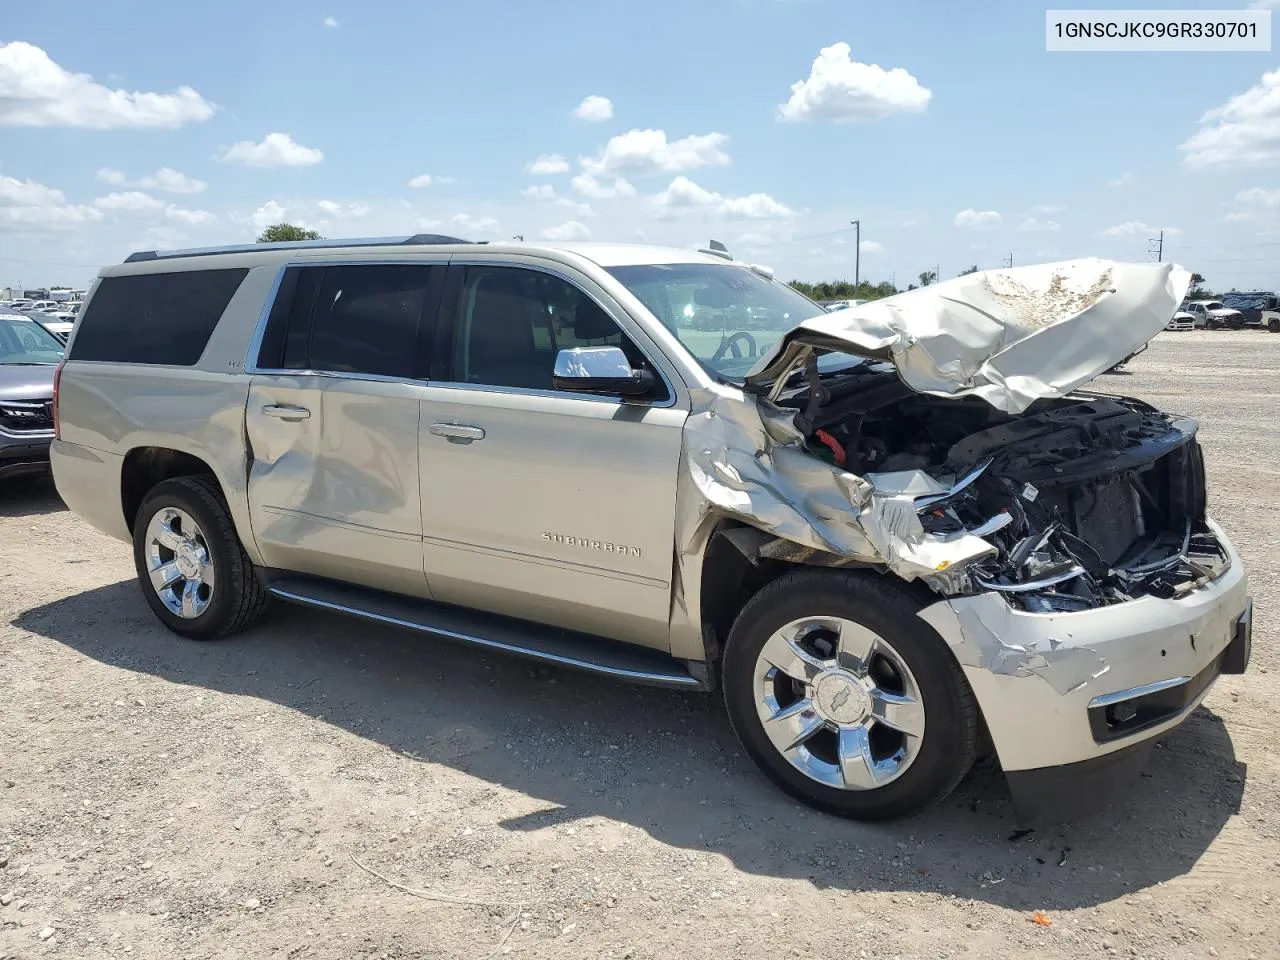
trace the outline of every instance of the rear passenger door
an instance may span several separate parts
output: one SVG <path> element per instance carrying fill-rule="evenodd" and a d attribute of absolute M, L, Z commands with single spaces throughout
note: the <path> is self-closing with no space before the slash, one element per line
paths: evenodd
<path fill-rule="evenodd" d="M 668 645 L 674 542 L 675 491 L 686 408 L 672 372 L 653 360 L 660 356 L 651 345 L 641 349 L 642 336 L 618 306 L 585 277 L 512 264 L 451 265 L 431 385 L 425 391 L 420 431 L 425 565 L 433 595 L 440 600 L 663 648 Z M 558 349 L 588 346 L 621 346 L 633 366 L 653 370 L 662 389 L 645 403 L 554 390 L 551 377 Z"/>
<path fill-rule="evenodd" d="M 249 504 L 255 538 L 266 565 L 419 596 L 429 596 L 422 561 L 418 437 L 419 407 L 446 265 L 442 263 L 348 263 L 287 267 L 266 325 L 248 399 L 246 423 L 252 457 L 249 474 Z"/>

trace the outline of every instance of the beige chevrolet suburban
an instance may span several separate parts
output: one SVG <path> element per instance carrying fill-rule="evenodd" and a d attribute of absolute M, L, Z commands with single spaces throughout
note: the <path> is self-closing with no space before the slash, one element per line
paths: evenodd
<path fill-rule="evenodd" d="M 179 636 L 208 641 L 249 628 L 272 599 L 311 606 L 401 629 L 656 686 L 722 692 L 733 727 L 762 771 L 801 801 L 844 816 L 877 820 L 915 813 L 948 795 L 980 754 L 995 754 L 1023 821 L 1070 817 L 1140 770 L 1155 740 L 1188 717 L 1220 674 L 1244 672 L 1251 650 L 1251 607 L 1240 557 L 1206 511 L 1205 471 L 1193 420 L 1084 387 L 1163 329 L 1185 295 L 1190 276 L 1178 266 L 1082 260 L 980 273 L 830 313 L 716 243 L 701 251 L 612 244 L 473 243 L 433 236 L 140 253 L 102 270 L 77 321 L 55 388 L 52 470 L 65 503 L 95 527 L 132 544 L 142 592 L 158 619 Z"/>

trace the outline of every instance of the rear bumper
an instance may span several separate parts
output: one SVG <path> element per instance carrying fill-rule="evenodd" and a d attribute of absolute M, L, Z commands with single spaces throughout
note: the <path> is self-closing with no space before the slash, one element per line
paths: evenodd
<path fill-rule="evenodd" d="M 125 523 L 121 505 L 121 477 L 122 457 L 63 440 L 54 440 L 48 453 L 56 487 L 60 496 L 69 509 L 80 516 L 97 529 L 121 540 L 130 541 L 131 535 Z"/>

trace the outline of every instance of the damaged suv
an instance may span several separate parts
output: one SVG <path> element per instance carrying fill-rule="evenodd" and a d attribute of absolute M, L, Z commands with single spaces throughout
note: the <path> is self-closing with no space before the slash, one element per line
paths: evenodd
<path fill-rule="evenodd" d="M 1139 770 L 1156 738 L 1183 721 L 1221 673 L 1242 673 L 1250 657 L 1251 607 L 1240 557 L 1205 511 L 1205 473 L 1194 420 L 1081 388 L 1162 330 L 1186 292 L 1190 275 L 1175 266 L 1086 260 L 979 273 L 832 314 L 715 244 L 703 252 L 608 244 L 472 244 L 442 236 L 139 253 L 99 274 L 55 386 L 54 476 L 67 504 L 98 528 L 132 543 L 143 596 L 166 627 L 190 639 L 215 639 L 249 627 L 273 598 L 645 684 L 723 693 L 732 725 L 760 769 L 791 794 L 823 810 L 867 820 L 909 815 L 947 796 L 982 752 L 995 753 L 1023 820 L 1066 818 Z"/>

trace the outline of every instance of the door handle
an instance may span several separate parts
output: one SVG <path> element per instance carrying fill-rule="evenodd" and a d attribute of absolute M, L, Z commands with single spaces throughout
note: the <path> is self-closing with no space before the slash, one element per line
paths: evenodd
<path fill-rule="evenodd" d="M 266 416 L 288 421 L 300 421 L 308 419 L 311 415 L 310 409 L 298 406 L 285 404 L 270 404 L 262 406 L 262 413 Z"/>
<path fill-rule="evenodd" d="M 483 428 L 472 426 L 448 423 L 436 423 L 431 425 L 430 430 L 431 434 L 445 438 L 454 443 L 469 443 L 477 440 L 481 440 L 486 436 Z"/>

